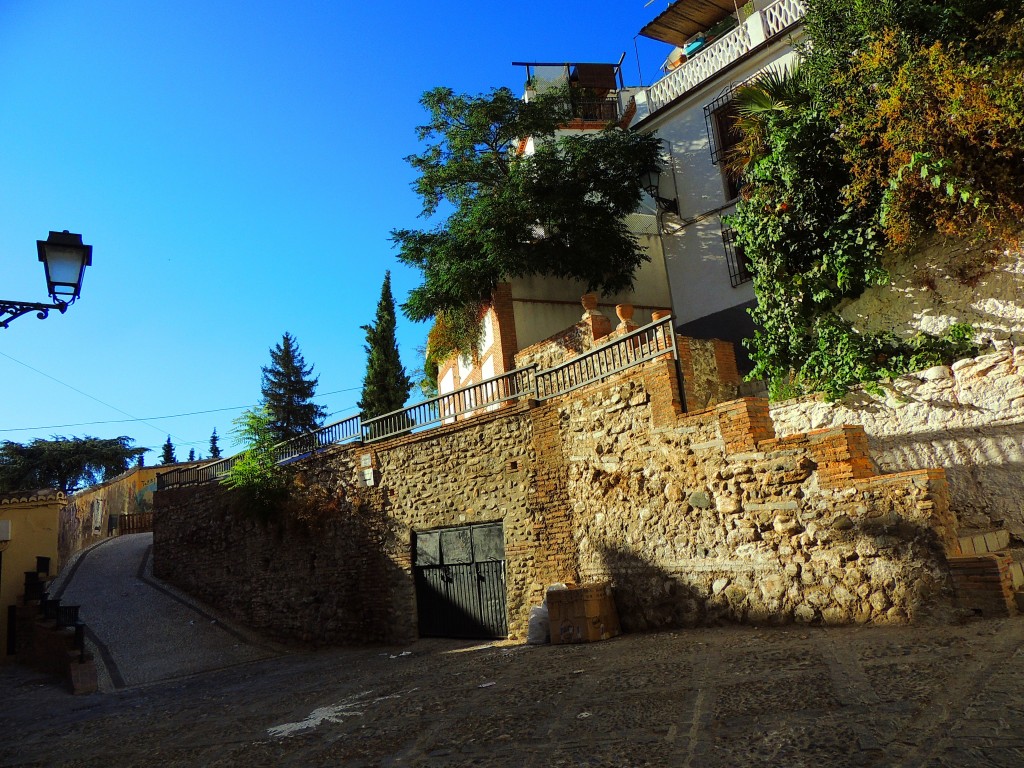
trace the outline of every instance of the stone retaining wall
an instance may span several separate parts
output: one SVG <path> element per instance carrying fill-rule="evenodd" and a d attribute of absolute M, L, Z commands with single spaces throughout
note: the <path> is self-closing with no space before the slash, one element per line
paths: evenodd
<path fill-rule="evenodd" d="M 233 495 L 215 486 L 162 491 L 155 495 L 154 572 L 251 624 L 281 636 L 327 642 L 399 640 L 415 637 L 415 599 L 411 573 L 411 532 L 470 523 L 501 521 L 504 525 L 509 628 L 513 637 L 523 637 L 529 610 L 551 582 L 611 579 L 624 628 L 637 629 L 732 621 L 845 623 L 905 621 L 944 604 L 949 582 L 943 552 L 955 543 L 955 522 L 949 514 L 942 470 L 925 470 L 878 477 L 867 453 L 867 439 L 860 428 L 840 428 L 776 439 L 766 400 L 740 399 L 697 413 L 683 414 L 674 360 L 659 360 L 545 404 L 521 403 L 431 431 L 372 444 L 339 447 L 305 463 L 293 501 L 277 521 L 265 524 L 249 519 Z"/>
<path fill-rule="evenodd" d="M 846 424 L 863 425 L 875 461 L 883 472 L 898 472 L 918 467 L 945 467 L 949 484 L 951 506 L 964 529 L 986 529 L 1005 526 L 1020 543 L 1024 537 L 1024 346 L 911 374 L 883 386 L 883 395 L 873 395 L 859 390 L 832 404 L 819 397 L 805 397 L 773 404 L 770 412 L 780 435 Z"/>

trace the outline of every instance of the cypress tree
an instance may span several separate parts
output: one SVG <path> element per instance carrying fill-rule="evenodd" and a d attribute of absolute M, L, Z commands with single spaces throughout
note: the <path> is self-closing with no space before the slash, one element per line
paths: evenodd
<path fill-rule="evenodd" d="M 326 410 L 312 401 L 319 378 L 312 376 L 313 365 L 307 366 L 294 338 L 286 331 L 280 343 L 270 350 L 272 365 L 262 368 L 262 387 L 263 404 L 270 417 L 270 429 L 279 440 L 285 440 L 316 429 L 326 416 Z"/>
<path fill-rule="evenodd" d="M 210 449 L 210 458 L 215 460 L 221 458 L 221 453 L 218 442 L 218 437 L 216 428 L 214 428 L 210 438 L 209 451 Z"/>
<path fill-rule="evenodd" d="M 373 325 L 360 326 L 366 334 L 367 365 L 359 407 L 366 418 L 382 415 L 401 408 L 406 402 L 412 383 L 401 362 L 395 333 L 396 327 L 395 305 L 391 289 L 390 271 L 386 271 Z"/>
<path fill-rule="evenodd" d="M 174 446 L 169 435 L 168 435 L 167 439 L 162 448 L 162 453 L 161 464 L 169 464 L 176 463 L 177 459 L 176 459 Z"/>

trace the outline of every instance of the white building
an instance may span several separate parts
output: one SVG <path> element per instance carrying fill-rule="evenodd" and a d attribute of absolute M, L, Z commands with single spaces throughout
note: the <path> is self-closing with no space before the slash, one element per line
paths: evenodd
<path fill-rule="evenodd" d="M 563 133 L 597 130 L 614 121 L 638 131 L 656 131 L 665 145 L 664 168 L 656 193 L 659 203 L 631 216 L 631 226 L 651 259 L 636 274 L 634 292 L 600 298 L 599 308 L 615 326 L 615 304 L 632 303 L 639 325 L 649 321 L 651 310 L 671 308 L 680 335 L 705 339 L 716 338 L 736 342 L 740 371 L 750 367 L 739 341 L 753 335 L 753 324 L 746 310 L 754 305 L 754 294 L 743 256 L 734 248 L 722 218 L 736 209 L 738 187 L 721 162 L 736 139 L 729 134 L 735 88 L 770 67 L 785 68 L 795 63 L 805 9 L 802 0 L 752 0 L 742 5 L 732 0 L 677 0 L 641 30 L 639 34 L 668 44 L 663 77 L 649 87 L 625 87 L 620 64 L 514 62 L 525 69 L 525 99 L 547 88 L 569 86 L 576 118 L 563 128 Z M 514 369 L 515 354 L 580 322 L 579 298 L 586 286 L 570 281 L 536 277 L 501 285 L 483 319 L 483 340 L 476 360 L 452 358 L 440 367 L 439 391 L 443 394 Z M 519 152 L 532 152 L 531 139 L 524 139 Z"/>
<path fill-rule="evenodd" d="M 665 171 L 661 177 L 657 196 L 677 203 L 679 213 L 663 212 L 660 224 L 664 261 L 670 283 L 672 306 L 678 332 L 689 337 L 725 339 L 736 342 L 753 334 L 753 324 L 746 310 L 754 304 L 754 293 L 742 254 L 736 252 L 722 218 L 735 210 L 739 189 L 725 171 L 724 157 L 736 140 L 728 131 L 734 89 L 767 68 L 789 68 L 797 56 L 793 45 L 801 38 L 805 8 L 802 0 L 752 0 L 741 6 L 730 0 L 677 0 L 641 30 L 639 34 L 674 46 L 664 62 L 664 77 L 635 95 L 637 109 L 630 126 L 636 131 L 656 131 L 665 144 Z M 741 370 L 747 356 L 741 352 Z"/>

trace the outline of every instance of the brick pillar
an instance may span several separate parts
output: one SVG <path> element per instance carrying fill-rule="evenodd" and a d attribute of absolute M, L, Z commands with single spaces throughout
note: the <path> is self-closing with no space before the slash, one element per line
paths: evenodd
<path fill-rule="evenodd" d="M 716 412 L 722 437 L 725 444 L 726 455 L 731 454 L 756 451 L 759 442 L 775 438 L 774 426 L 769 413 L 769 404 L 767 399 L 757 398 L 741 398 L 716 406 Z"/>
<path fill-rule="evenodd" d="M 659 359 L 646 364 L 643 376 L 643 384 L 650 397 L 651 420 L 654 428 L 669 428 L 674 427 L 683 411 L 675 361 L 671 359 L 665 360 Z"/>
<path fill-rule="evenodd" d="M 718 380 L 723 384 L 738 387 L 741 382 L 736 360 L 735 345 L 730 342 L 714 338 L 713 342 Z"/>
<path fill-rule="evenodd" d="M 812 457 L 818 464 L 817 472 L 822 485 L 834 487 L 849 480 L 870 478 L 878 474 L 871 458 L 866 434 L 862 426 L 846 425 L 838 428 L 826 430 L 808 435 L 812 450 Z"/>
<path fill-rule="evenodd" d="M 495 359 L 495 375 L 509 371 L 515 367 L 514 358 L 518 349 L 512 288 L 510 283 L 500 283 L 495 289 L 492 299 L 492 309 L 495 317 L 494 328 L 495 341 L 492 353 Z"/>
<path fill-rule="evenodd" d="M 533 534 L 537 547 L 535 558 L 536 580 L 542 588 L 553 583 L 579 581 L 578 555 L 572 533 L 568 495 L 566 488 L 568 479 L 568 468 L 562 451 L 558 407 L 550 403 L 531 410 L 534 450 L 537 458 L 535 483 L 536 493 L 532 502 Z M 544 597 L 542 593 L 532 596 L 535 603 Z"/>
<path fill-rule="evenodd" d="M 585 311 L 582 318 L 582 322 L 586 324 L 590 331 L 593 341 L 597 341 L 607 336 L 612 331 L 612 326 L 609 318 L 602 313 L 599 309 Z"/>
<path fill-rule="evenodd" d="M 677 335 L 677 350 L 679 358 L 679 364 L 683 379 L 685 398 L 685 410 L 689 412 L 701 409 L 701 405 L 698 401 L 696 388 L 694 387 L 695 375 L 693 360 L 693 348 L 692 339 L 688 337 Z"/>

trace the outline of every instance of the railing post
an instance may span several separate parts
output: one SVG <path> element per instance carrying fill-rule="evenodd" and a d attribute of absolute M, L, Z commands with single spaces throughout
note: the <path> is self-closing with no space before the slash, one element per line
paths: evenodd
<path fill-rule="evenodd" d="M 763 43 L 767 38 L 765 30 L 763 11 L 759 10 L 755 10 L 743 23 L 747 26 L 751 48 Z"/>

